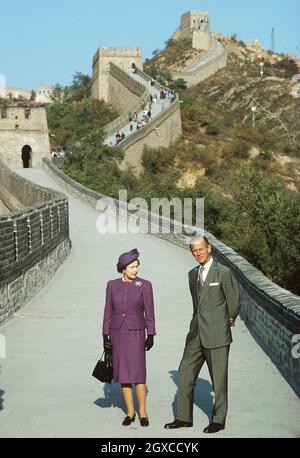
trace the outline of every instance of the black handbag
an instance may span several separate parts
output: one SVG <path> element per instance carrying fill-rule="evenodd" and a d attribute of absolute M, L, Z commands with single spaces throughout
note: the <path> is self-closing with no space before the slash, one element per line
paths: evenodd
<path fill-rule="evenodd" d="M 107 355 L 104 350 L 101 357 L 101 358 L 97 363 L 93 371 L 92 376 L 93 376 L 101 382 L 106 383 L 110 383 L 112 382 L 113 374 L 112 357 L 111 356 L 107 356 Z M 103 355 L 105 354 L 104 361 L 103 359 Z"/>

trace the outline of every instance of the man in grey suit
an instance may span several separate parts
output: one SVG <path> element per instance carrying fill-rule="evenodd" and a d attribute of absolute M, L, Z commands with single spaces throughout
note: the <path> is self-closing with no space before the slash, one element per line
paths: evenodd
<path fill-rule="evenodd" d="M 201 368 L 206 360 L 208 367 L 215 396 L 215 403 L 211 423 L 202 431 L 206 433 L 214 433 L 224 429 L 227 412 L 228 370 L 228 362 L 229 350 L 232 340 L 231 329 L 239 312 L 239 289 L 238 284 L 231 270 L 215 261 L 211 255 L 212 248 L 206 237 L 196 237 L 191 241 L 190 248 L 193 255 L 199 265 L 189 272 L 189 283 L 193 304 L 193 317 L 190 324 L 190 329 L 186 339 L 184 353 L 179 368 L 179 377 L 176 418 L 173 422 L 165 425 L 165 429 L 174 429 L 193 426 L 193 412 L 194 390 L 196 381 Z"/>

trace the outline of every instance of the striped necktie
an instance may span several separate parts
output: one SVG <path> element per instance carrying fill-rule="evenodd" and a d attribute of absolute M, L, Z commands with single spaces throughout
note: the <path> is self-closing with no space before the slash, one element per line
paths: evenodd
<path fill-rule="evenodd" d="M 204 268 L 205 270 L 204 266 L 202 266 L 200 267 L 199 280 L 199 285 L 202 289 L 204 285 L 203 274 Z"/>

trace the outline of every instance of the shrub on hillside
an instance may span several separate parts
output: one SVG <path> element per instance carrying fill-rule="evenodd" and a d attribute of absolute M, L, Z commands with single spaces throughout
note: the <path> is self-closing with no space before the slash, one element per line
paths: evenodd
<path fill-rule="evenodd" d="M 273 63 L 273 67 L 283 71 L 285 77 L 290 78 L 299 73 L 299 68 L 297 62 L 292 58 L 285 56 L 279 61 L 274 64 Z"/>
<path fill-rule="evenodd" d="M 206 129 L 206 133 L 209 135 L 215 136 L 219 134 L 220 132 L 220 128 L 214 124 L 209 124 Z"/>
<path fill-rule="evenodd" d="M 223 150 L 223 155 L 222 153 L 223 158 L 227 159 L 232 157 L 234 158 L 238 158 L 244 160 L 248 159 L 249 157 L 249 145 L 246 141 L 236 140 L 235 142 L 231 144 L 226 146 Z"/>
<path fill-rule="evenodd" d="M 300 247 L 300 210 L 299 201 L 287 189 L 282 179 L 263 172 L 253 165 L 247 164 L 234 171 L 224 185 L 231 193 L 236 210 L 231 213 L 227 226 L 223 228 L 224 239 L 235 249 L 236 249 L 258 268 L 262 270 L 271 280 L 292 291 L 296 294 L 300 294 L 300 286 L 298 280 L 300 273 L 299 269 Z"/>
<path fill-rule="evenodd" d="M 187 87 L 187 83 L 183 78 L 179 78 L 179 79 L 174 80 L 171 85 L 171 88 L 175 90 L 182 89 L 186 89 Z"/>
<path fill-rule="evenodd" d="M 162 148 L 156 149 L 148 147 L 145 147 L 142 156 L 142 163 L 146 172 L 155 175 L 164 171 L 173 164 L 175 156 L 175 151 L 170 148 L 168 149 Z"/>

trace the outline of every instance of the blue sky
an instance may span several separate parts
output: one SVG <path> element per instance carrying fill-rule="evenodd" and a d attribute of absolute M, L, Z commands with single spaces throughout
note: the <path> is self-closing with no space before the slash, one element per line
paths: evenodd
<path fill-rule="evenodd" d="M 231 35 L 235 33 L 244 41 L 253 41 L 257 39 L 269 50 L 271 46 L 271 28 L 275 27 L 276 43 L 276 51 L 300 55 L 300 0 L 287 0 L 283 2 L 278 0 L 206 0 L 87 0 L 16 0 L 12 2 L 0 0 L 0 74 L 5 76 L 7 85 L 32 89 L 41 84 L 69 84 L 76 71 L 91 74 L 91 63 L 94 54 L 99 46 L 142 47 L 144 57 L 151 57 L 153 49 L 164 48 L 164 43 L 178 27 L 181 15 L 189 10 L 207 10 L 210 15 L 212 30 L 225 34 Z"/>

